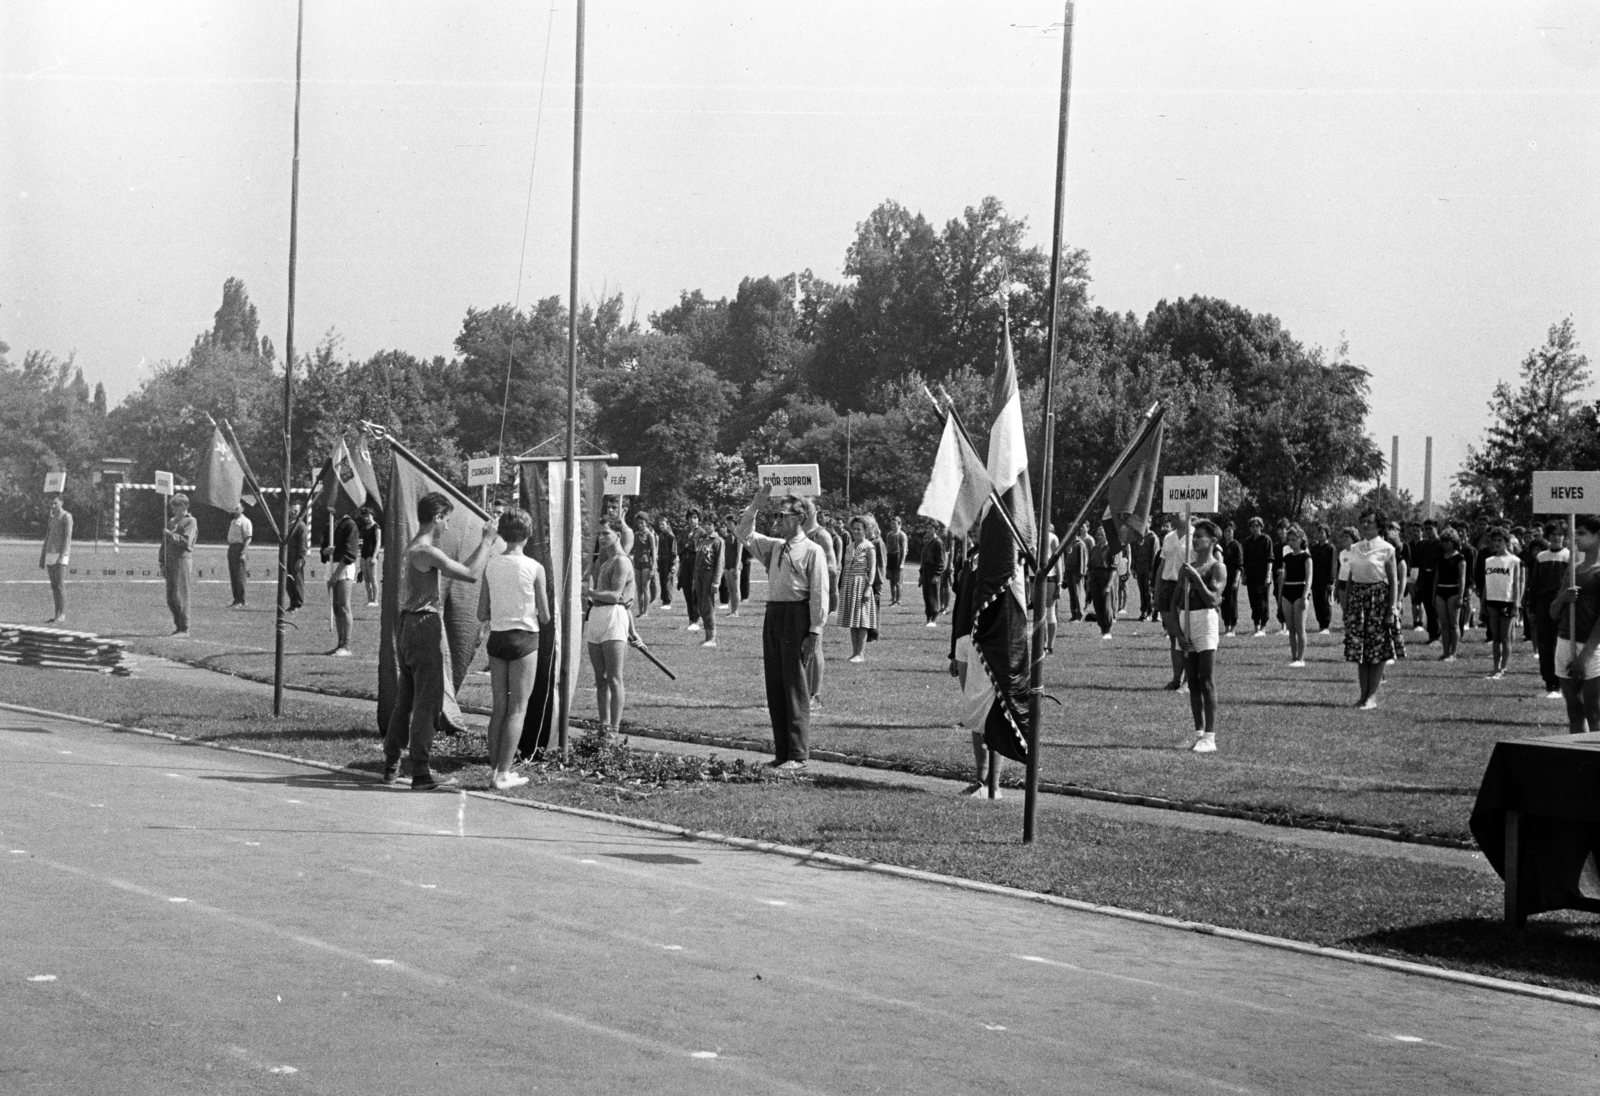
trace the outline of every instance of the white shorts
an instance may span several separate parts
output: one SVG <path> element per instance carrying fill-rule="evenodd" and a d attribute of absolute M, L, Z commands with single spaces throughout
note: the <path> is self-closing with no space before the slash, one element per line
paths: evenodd
<path fill-rule="evenodd" d="M 1193 651 L 1215 651 L 1219 647 L 1220 627 L 1220 611 L 1214 608 L 1199 610 L 1189 610 L 1188 615 L 1187 637 Z M 1178 610 L 1180 628 L 1182 627 L 1185 614 L 1183 610 Z"/>
<path fill-rule="evenodd" d="M 1568 665 L 1571 660 L 1581 649 L 1581 644 L 1575 649 L 1571 640 L 1558 637 L 1554 657 L 1556 675 L 1564 679 L 1568 678 Z M 1600 649 L 1597 649 L 1581 668 L 1582 680 L 1600 680 Z"/>
<path fill-rule="evenodd" d="M 591 608 L 584 629 L 584 638 L 587 643 L 601 643 L 613 641 L 627 641 L 630 633 L 629 624 L 629 610 L 627 606 L 617 605 L 596 605 Z"/>

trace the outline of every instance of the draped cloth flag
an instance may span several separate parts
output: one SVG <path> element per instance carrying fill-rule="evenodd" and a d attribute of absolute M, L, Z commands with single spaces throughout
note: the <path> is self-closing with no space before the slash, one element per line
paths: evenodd
<path fill-rule="evenodd" d="M 1148 532 L 1164 434 L 1164 408 L 1160 408 L 1143 426 L 1143 436 L 1137 440 L 1120 467 L 1114 471 L 1107 483 L 1107 505 L 1103 520 L 1113 552 L 1122 544 L 1137 544 Z"/>
<path fill-rule="evenodd" d="M 994 506 L 989 508 L 981 526 L 976 569 L 967 578 L 972 591 L 970 646 L 995 693 L 982 727 L 985 745 L 1001 755 L 1026 764 L 1028 754 L 1024 715 L 1027 707 L 1029 658 L 1025 610 L 1014 589 L 1020 565 L 1017 541 Z"/>
<path fill-rule="evenodd" d="M 1031 550 L 1037 542 L 1037 537 L 1019 385 L 1007 318 L 1004 329 L 1002 359 L 995 374 L 991 405 L 995 413 L 989 436 L 987 470 L 995 489 L 1008 504 L 1007 509 L 1025 546 Z M 1018 595 L 1022 597 L 1021 565 L 1019 560 Z"/>
<path fill-rule="evenodd" d="M 383 497 L 365 436 L 358 436 L 356 444 L 349 452 L 355 469 L 366 492 L 366 506 L 376 512 L 382 521 L 383 507 Z"/>
<path fill-rule="evenodd" d="M 467 497 L 398 446 L 392 445 L 384 534 L 385 552 L 382 586 L 378 716 L 380 732 L 386 729 L 395 705 L 398 677 L 395 647 L 399 623 L 400 569 L 406 565 L 406 548 L 418 530 L 417 501 L 428 492 L 441 492 L 456 504 L 436 545 L 454 560 L 464 563 L 482 540 L 485 517 Z M 442 609 L 442 648 L 445 658 L 445 701 L 437 729 L 452 734 L 464 728 L 456 695 L 479 645 L 478 586 L 440 576 Z M 487 559 L 480 560 L 479 574 Z"/>
<path fill-rule="evenodd" d="M 239 457 L 219 426 L 214 428 L 210 447 L 201 463 L 196 476 L 195 501 L 207 504 L 229 513 L 241 507 L 242 494 L 246 481 L 246 471 Z"/>
<path fill-rule="evenodd" d="M 367 490 L 364 482 L 360 476 L 342 435 L 330 459 L 335 479 L 352 505 L 358 509 L 367 502 Z"/>
<path fill-rule="evenodd" d="M 943 434 L 928 485 L 918 510 L 919 515 L 929 517 L 943 525 L 955 536 L 965 537 L 975 523 L 991 491 L 991 481 L 982 461 L 955 423 L 953 416 L 947 415 Z"/>

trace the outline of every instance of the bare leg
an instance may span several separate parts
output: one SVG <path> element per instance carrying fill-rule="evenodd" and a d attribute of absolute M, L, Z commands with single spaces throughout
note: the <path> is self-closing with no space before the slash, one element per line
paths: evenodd
<path fill-rule="evenodd" d="M 864 653 L 868 629 L 852 627 L 851 630 L 852 658 L 864 658 Z"/>
<path fill-rule="evenodd" d="M 606 688 L 609 693 L 610 728 L 614 731 L 620 731 L 620 723 L 625 704 L 624 668 L 626 647 L 626 641 L 613 640 L 597 646 L 602 648 L 602 654 L 606 678 Z"/>
<path fill-rule="evenodd" d="M 488 659 L 492 691 L 492 710 L 487 730 L 487 748 L 493 776 L 501 775 L 505 770 L 500 767 L 498 760 L 502 752 L 502 740 L 506 737 L 507 713 L 506 697 L 508 673 L 508 664 L 506 660 L 492 657 Z"/>
<path fill-rule="evenodd" d="M 515 760 L 516 751 L 520 743 L 530 697 L 537 673 L 537 653 L 508 661 L 503 698 L 501 688 L 496 687 L 496 705 L 504 711 L 497 750 L 491 742 L 491 757 L 495 772 L 501 774 L 509 773 Z"/>
<path fill-rule="evenodd" d="M 601 644 L 588 643 L 587 647 L 594 675 L 599 722 L 604 730 L 611 726 L 610 712 L 609 708 L 611 697 L 606 676 L 606 661 Z"/>

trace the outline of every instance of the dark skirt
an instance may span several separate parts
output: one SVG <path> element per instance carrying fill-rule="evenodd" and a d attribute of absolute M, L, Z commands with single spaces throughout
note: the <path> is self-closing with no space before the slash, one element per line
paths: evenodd
<path fill-rule="evenodd" d="M 1350 583 L 1347 589 L 1344 623 L 1344 656 L 1347 661 L 1365 664 L 1385 664 L 1405 657 L 1404 640 L 1392 610 L 1387 604 L 1386 582 L 1372 583 Z"/>

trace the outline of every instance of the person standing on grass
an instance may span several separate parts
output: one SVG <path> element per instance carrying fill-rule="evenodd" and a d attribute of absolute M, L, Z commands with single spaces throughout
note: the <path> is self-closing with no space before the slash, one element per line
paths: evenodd
<path fill-rule="evenodd" d="M 169 503 L 171 515 L 167 523 L 158 560 L 164 576 L 168 606 L 173 618 L 174 628 L 173 637 L 189 638 L 189 590 L 192 573 L 193 549 L 198 537 L 198 523 L 189 512 L 189 501 L 186 495 L 179 493 L 172 496 Z"/>
<path fill-rule="evenodd" d="M 418 531 L 404 547 L 399 565 L 398 620 L 395 648 L 397 678 L 395 700 L 385 734 L 383 783 L 390 786 L 399 783 L 401 750 L 409 748 L 412 766 L 412 790 L 424 791 L 455 787 L 455 778 L 436 779 L 431 770 L 431 745 L 445 694 L 444 642 L 440 575 L 470 584 L 478 580 L 478 566 L 498 535 L 494 523 L 484 523 L 483 538 L 464 562 L 457 562 L 437 546 L 439 538 L 448 528 L 448 520 L 455 504 L 441 492 L 428 492 L 416 501 Z"/>
<path fill-rule="evenodd" d="M 1401 585 L 1395 547 L 1381 534 L 1385 524 L 1383 512 L 1370 509 L 1361 515 L 1361 539 L 1352 543 L 1348 560 L 1349 572 L 1341 606 L 1344 622 L 1344 658 L 1358 665 L 1360 696 L 1355 706 L 1361 710 L 1374 710 L 1387 665 L 1406 654 L 1399 627 Z"/>
<path fill-rule="evenodd" d="M 1281 591 L 1281 561 L 1287 546 L 1286 536 L 1290 523 L 1286 518 L 1278 518 L 1274 528 L 1272 566 L 1272 600 L 1280 630 L 1285 630 L 1287 626 L 1286 608 Z"/>
<path fill-rule="evenodd" d="M 235 505 L 226 535 L 227 549 L 227 561 L 232 597 L 229 609 L 242 609 L 246 607 L 247 555 L 253 535 L 253 524 L 244 514 L 242 505 Z"/>
<path fill-rule="evenodd" d="M 1600 731 L 1600 515 L 1583 515 L 1576 519 L 1575 551 L 1579 554 L 1576 570 L 1576 585 L 1563 587 L 1548 612 L 1558 625 L 1558 639 L 1555 660 L 1569 721 L 1569 732 L 1575 734 Z M 1574 612 L 1569 614 L 1568 605 L 1576 606 Z M 1576 632 L 1572 631 L 1575 616 Z"/>
<path fill-rule="evenodd" d="M 720 532 L 725 544 L 723 565 L 722 586 L 723 600 L 730 606 L 729 617 L 738 617 L 741 600 L 739 584 L 739 571 L 741 552 L 734 539 L 734 528 L 737 520 L 730 514 L 722 519 Z"/>
<path fill-rule="evenodd" d="M 1350 568 L 1349 560 L 1353 546 L 1360 538 L 1359 531 L 1353 527 L 1343 527 L 1336 535 L 1336 545 L 1338 549 L 1338 568 L 1334 594 L 1336 603 L 1342 608 L 1349 578 Z"/>
<path fill-rule="evenodd" d="M 632 605 L 636 595 L 634 570 L 621 542 L 622 524 L 616 517 L 601 520 L 597 530 L 600 558 L 592 575 L 592 582 L 584 584 L 582 592 L 588 610 L 584 628 L 584 635 L 595 678 L 599 719 L 603 731 L 618 733 L 625 702 L 624 669 L 626 647 L 631 634 Z M 701 606 L 708 626 L 714 629 L 713 610 Z M 708 525 L 706 534 L 714 536 Z M 713 639 L 705 645 L 716 646 Z"/>
<path fill-rule="evenodd" d="M 671 608 L 673 582 L 678 563 L 678 541 L 667 516 L 664 514 L 659 517 L 656 530 L 657 552 L 657 566 L 659 581 L 659 594 L 663 608 Z"/>
<path fill-rule="evenodd" d="M 1238 620 L 1238 595 L 1243 569 L 1243 547 L 1241 542 L 1235 538 L 1235 526 L 1231 520 L 1222 524 L 1220 549 L 1227 574 L 1220 610 L 1222 634 L 1228 636 L 1236 635 Z"/>
<path fill-rule="evenodd" d="M 1101 526 L 1095 529 L 1094 542 L 1086 554 L 1087 591 L 1103 641 L 1111 638 L 1115 614 L 1111 607 L 1111 583 L 1115 570 L 1116 554 L 1111 549 L 1105 528 Z"/>
<path fill-rule="evenodd" d="M 1068 542 L 1061 556 L 1058 581 L 1066 590 L 1069 606 L 1069 622 L 1076 622 L 1084 619 L 1084 578 L 1086 574 L 1086 564 L 1084 546 L 1077 529 L 1073 528 L 1067 531 Z"/>
<path fill-rule="evenodd" d="M 823 599 L 824 618 L 837 608 L 840 568 L 833 535 L 818 522 L 814 500 L 803 498 L 797 503 L 801 517 L 801 530 L 810 541 L 818 546 L 824 560 L 828 580 Z M 824 651 L 819 642 L 805 659 L 805 667 L 808 695 L 811 708 L 820 710 L 826 674 Z M 739 535 L 736 528 L 736 538 L 748 549 L 748 541 Z"/>
<path fill-rule="evenodd" d="M 1045 602 L 1046 624 L 1045 654 L 1052 654 L 1059 623 L 1058 607 L 1064 570 L 1064 560 L 1057 553 L 1060 543 L 1053 524 L 1049 522 L 1047 533 L 1047 558 L 1055 558 L 1056 562 L 1046 574 L 1046 598 Z M 961 592 L 957 589 L 955 593 L 958 601 Z"/>
<path fill-rule="evenodd" d="M 334 657 L 351 657 L 350 643 L 353 623 L 351 600 L 361 548 L 361 538 L 359 524 L 353 516 L 347 513 L 340 516 L 334 528 L 329 548 L 329 569 L 327 581 L 336 633 L 336 647 L 328 653 Z"/>
<path fill-rule="evenodd" d="M 850 629 L 852 648 L 851 663 L 865 662 L 865 646 L 869 638 L 875 638 L 878 625 L 878 605 L 872 594 L 873 581 L 878 573 L 878 557 L 863 516 L 855 516 L 847 525 L 851 540 L 847 546 L 841 567 L 840 584 L 839 625 Z"/>
<path fill-rule="evenodd" d="M 1509 662 L 1511 625 L 1523 593 L 1523 574 L 1521 561 L 1509 549 L 1507 534 L 1503 530 L 1495 529 L 1488 534 L 1486 550 L 1482 555 L 1483 577 L 1483 603 L 1487 629 L 1491 645 L 1492 668 L 1488 679 L 1502 679 Z"/>
<path fill-rule="evenodd" d="M 498 519 L 497 533 L 505 545 L 504 551 L 490 560 L 483 574 L 477 616 L 490 627 L 486 648 L 492 689 L 492 708 L 488 728 L 488 755 L 493 789 L 504 790 L 528 783 L 527 777 L 511 772 L 525 722 L 528 702 L 536 680 L 540 629 L 552 620 L 543 565 L 523 552 L 534 526 L 531 516 L 524 510 L 509 507 Z"/>
<path fill-rule="evenodd" d="M 1162 522 L 1163 536 L 1159 559 L 1159 580 L 1157 588 L 1157 605 L 1164 630 L 1169 640 L 1169 651 L 1173 676 L 1164 688 L 1169 691 L 1181 691 L 1185 686 L 1186 657 L 1182 642 L 1182 615 L 1176 599 L 1177 582 L 1184 564 L 1185 551 L 1186 519 L 1179 519 L 1179 528 L 1170 519 Z"/>
<path fill-rule="evenodd" d="M 47 623 L 64 623 L 67 617 L 64 587 L 64 576 L 69 565 L 73 530 L 73 515 L 64 508 L 61 494 L 51 494 L 45 537 L 41 547 L 40 568 L 46 570 L 52 598 L 54 613 Z"/>
<path fill-rule="evenodd" d="M 1413 582 L 1417 597 L 1421 600 L 1425 619 L 1426 642 L 1429 646 L 1440 638 L 1441 626 L 1437 614 L 1434 589 L 1442 548 L 1439 539 L 1437 522 L 1430 518 L 1423 521 L 1419 538 L 1411 547 L 1411 565 L 1414 571 Z"/>
<path fill-rule="evenodd" d="M 827 565 L 821 546 L 802 531 L 805 515 L 798 501 L 790 498 L 778 504 L 773 537 L 755 532 L 756 514 L 767 508 L 771 500 L 771 486 L 762 485 L 736 525 L 736 539 L 749 547 L 766 569 L 769 577 L 763 634 L 763 656 L 767 702 L 774 736 L 775 755 L 771 767 L 783 772 L 803 769 L 809 757 L 810 693 L 805 665 L 818 648 L 828 612 Z"/>
<path fill-rule="evenodd" d="M 1311 579 L 1310 594 L 1319 634 L 1324 635 L 1329 633 L 1331 625 L 1332 594 L 1338 571 L 1338 560 L 1336 551 L 1329 539 L 1329 529 L 1326 523 L 1318 522 L 1312 530 L 1311 559 Z"/>
<path fill-rule="evenodd" d="M 1457 530 L 1447 524 L 1439 535 L 1440 553 L 1437 561 L 1433 583 L 1435 614 L 1440 623 L 1441 633 L 1441 648 L 1440 661 L 1453 662 L 1457 660 L 1460 603 L 1468 574 L 1466 560 L 1460 549 Z"/>
<path fill-rule="evenodd" d="M 716 635 L 717 592 L 724 571 L 725 543 L 717 531 L 713 520 L 709 520 L 697 527 L 695 533 L 692 590 L 701 627 L 706 638 L 700 645 L 707 648 L 717 648 Z"/>
<path fill-rule="evenodd" d="M 678 537 L 678 588 L 683 596 L 689 623 L 685 631 L 702 632 L 699 603 L 695 593 L 694 581 L 696 549 L 700 533 L 700 510 L 691 507 L 686 513 L 682 534 Z"/>
<path fill-rule="evenodd" d="M 1250 532 L 1242 543 L 1244 577 L 1249 601 L 1255 637 L 1264 636 L 1269 619 L 1269 605 L 1274 547 L 1271 537 L 1266 534 L 1263 519 L 1252 516 L 1248 525 Z"/>
<path fill-rule="evenodd" d="M 309 523 L 302 513 L 302 508 L 298 503 L 291 507 L 287 536 L 285 591 L 287 603 L 285 612 L 294 613 L 304 605 L 305 573 L 306 559 L 310 549 L 310 534 Z"/>
<path fill-rule="evenodd" d="M 1159 553 L 1160 541 L 1153 529 L 1147 528 L 1146 532 L 1132 548 L 1131 568 L 1137 583 L 1140 600 L 1140 621 L 1158 619 L 1154 607 L 1155 561 Z"/>
<path fill-rule="evenodd" d="M 919 562 L 918 581 L 924 601 L 925 627 L 935 629 L 940 609 L 940 590 L 948 565 L 944 539 L 941 530 L 929 519 L 922 540 Z"/>
<path fill-rule="evenodd" d="M 370 507 L 363 507 L 360 512 L 360 542 L 361 546 L 360 581 L 364 584 L 366 596 L 366 607 L 376 607 L 378 588 L 377 566 L 382 534 L 376 515 Z"/>
<path fill-rule="evenodd" d="M 1217 750 L 1215 735 L 1216 696 L 1214 680 L 1214 661 L 1220 635 L 1220 603 L 1226 583 L 1226 567 L 1216 549 L 1219 533 L 1214 523 L 1208 520 L 1199 520 L 1192 527 L 1190 553 L 1180 568 L 1173 597 L 1175 605 L 1179 607 L 1180 644 L 1185 662 L 1185 672 L 1189 685 L 1190 704 L 1195 730 L 1190 750 L 1197 753 L 1211 753 Z"/>
<path fill-rule="evenodd" d="M 903 570 L 909 551 L 909 540 L 899 516 L 895 515 L 890 518 L 889 530 L 885 539 L 888 548 L 887 575 L 890 588 L 890 606 L 898 605 L 901 597 Z"/>
<path fill-rule="evenodd" d="M 1127 586 L 1131 568 L 1131 547 L 1123 543 L 1114 554 L 1114 568 L 1116 579 L 1116 616 L 1121 617 L 1126 616 Z"/>
<path fill-rule="evenodd" d="M 1477 539 L 1468 529 L 1464 522 L 1457 522 L 1452 524 L 1457 534 L 1457 544 L 1465 564 L 1463 581 L 1457 611 L 1458 618 L 1457 639 L 1458 648 L 1461 639 L 1471 628 L 1475 610 L 1474 593 L 1478 586 L 1477 560 L 1478 556 Z"/>
<path fill-rule="evenodd" d="M 1296 523 L 1286 527 L 1276 580 L 1284 610 L 1291 652 L 1290 667 L 1301 668 L 1305 667 L 1306 627 L 1306 595 L 1311 582 L 1312 554 L 1307 548 L 1304 529 Z"/>
<path fill-rule="evenodd" d="M 1545 527 L 1544 545 L 1536 554 L 1528 586 L 1529 615 L 1534 633 L 1540 673 L 1548 699 L 1558 699 L 1562 696 L 1561 677 L 1557 672 L 1556 657 L 1558 626 L 1549 609 L 1565 585 L 1570 555 L 1564 523 L 1553 522 Z"/>
<path fill-rule="evenodd" d="M 637 616 L 642 617 L 647 615 L 658 588 L 657 565 L 658 540 L 645 512 L 639 511 L 634 516 L 634 539 L 631 554 L 631 563 L 634 569 L 637 595 Z"/>

